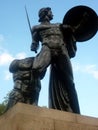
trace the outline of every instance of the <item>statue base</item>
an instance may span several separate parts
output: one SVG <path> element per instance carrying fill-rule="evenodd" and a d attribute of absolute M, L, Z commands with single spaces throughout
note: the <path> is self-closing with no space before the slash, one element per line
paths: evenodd
<path fill-rule="evenodd" d="M 98 130 L 98 118 L 95 118 L 71 113 L 57 110 L 40 107 L 38 107 L 21 103 L 17 103 L 17 104 L 0 117 L 0 130 Z"/>

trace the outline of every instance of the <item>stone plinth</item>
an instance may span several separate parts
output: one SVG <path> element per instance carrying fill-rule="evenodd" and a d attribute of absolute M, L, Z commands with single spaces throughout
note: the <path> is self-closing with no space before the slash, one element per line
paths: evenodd
<path fill-rule="evenodd" d="M 19 103 L 16 105 L 7 112 L 1 116 L 0 117 L 0 130 L 98 130 L 98 118 L 96 118 L 74 114 L 67 112 L 60 111 L 51 109 L 43 108 L 30 105 Z"/>

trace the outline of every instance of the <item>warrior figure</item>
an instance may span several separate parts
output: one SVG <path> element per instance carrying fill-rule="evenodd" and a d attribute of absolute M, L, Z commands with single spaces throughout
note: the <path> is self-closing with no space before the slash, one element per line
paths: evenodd
<path fill-rule="evenodd" d="M 40 53 L 35 57 L 32 68 L 34 72 L 38 75 L 43 71 L 50 65 L 51 65 L 51 69 L 49 89 L 49 107 L 52 108 L 61 110 L 68 111 L 76 113 L 80 113 L 77 95 L 75 88 L 73 77 L 72 67 L 71 65 L 70 58 L 74 57 L 76 53 L 77 48 L 76 45 L 76 41 L 74 35 L 74 29 L 70 26 L 57 23 L 55 24 L 49 22 L 53 19 L 53 15 L 51 9 L 52 8 L 47 7 L 39 10 L 39 20 L 40 24 L 39 25 L 35 25 L 32 29 L 32 39 L 31 50 L 37 52 L 37 50 L 39 46 L 39 42 L 43 43 L 42 44 L 42 47 Z M 66 35 L 66 37 L 63 36 L 63 31 Z"/>

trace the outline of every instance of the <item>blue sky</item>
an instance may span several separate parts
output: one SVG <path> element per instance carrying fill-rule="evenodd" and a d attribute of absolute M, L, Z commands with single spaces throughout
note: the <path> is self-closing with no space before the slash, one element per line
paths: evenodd
<path fill-rule="evenodd" d="M 9 65 L 13 59 L 20 58 L 20 59 L 25 57 L 34 56 L 35 56 L 35 53 L 30 51 L 31 40 L 31 36 L 28 25 L 24 8 L 26 4 L 26 6 L 29 14 L 31 25 L 32 26 L 36 24 L 38 24 L 38 10 L 43 7 L 47 7 L 47 6 L 51 7 L 54 15 L 53 23 L 59 22 L 61 23 L 64 16 L 67 11 L 71 8 L 77 5 L 85 5 L 90 7 L 96 11 L 97 14 L 98 10 L 96 0 L 80 0 L 67 0 L 69 1 L 63 0 L 34 0 L 36 1 L 28 0 L 16 0 L 18 1 L 8 0 L 10 1 L 1 0 L 0 3 L 0 102 L 2 102 L 7 93 L 13 88 L 13 83 L 12 76 L 9 72 Z M 78 95 L 81 112 L 82 115 L 92 116 L 94 117 L 98 117 L 98 105 L 97 101 L 98 97 L 98 62 L 97 58 L 98 54 L 98 32 L 93 38 L 85 42 L 77 43 L 77 49 L 78 47 L 77 53 L 75 58 L 71 59 L 71 60 L 73 67 L 74 76 L 75 84 Z M 47 106 L 48 102 L 48 89 L 49 73 L 49 69 L 44 79 L 42 81 L 42 89 L 40 94 L 39 105 L 40 106 Z"/>

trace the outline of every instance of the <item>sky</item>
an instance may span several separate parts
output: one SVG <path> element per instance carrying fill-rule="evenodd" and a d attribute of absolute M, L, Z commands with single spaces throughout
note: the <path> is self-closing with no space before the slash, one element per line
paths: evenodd
<path fill-rule="evenodd" d="M 15 59 L 21 59 L 26 57 L 35 56 L 37 55 L 35 53 L 30 51 L 31 40 L 31 36 L 28 24 L 24 7 L 26 6 L 28 11 L 31 26 L 38 24 L 38 12 L 40 8 L 45 7 L 51 7 L 54 15 L 54 19 L 51 21 L 54 23 L 62 23 L 63 18 L 67 11 L 73 7 L 79 5 L 83 5 L 91 7 L 96 13 L 98 13 L 98 9 L 97 5 L 96 0 L 72 0 L 61 0 L 34 0 L 36 1 L 28 0 L 16 0 L 18 1 L 10 0 L 0 0 L 0 104 L 4 99 L 4 98 L 8 92 L 10 92 L 13 88 L 13 82 L 12 75 L 9 71 L 9 66 L 11 62 Z M 98 62 L 97 58 L 98 54 L 98 32 L 93 38 L 87 41 L 83 42 L 77 42 L 77 51 L 76 55 L 71 61 L 73 68 L 74 80 L 76 89 L 78 96 L 81 113 L 83 115 L 91 116 L 94 117 L 98 117 L 98 105 L 97 101 L 98 97 Z M 48 91 L 49 71 L 49 67 L 46 74 L 46 75 L 42 81 L 41 80 L 42 86 L 39 101 L 39 106 L 48 106 Z"/>

